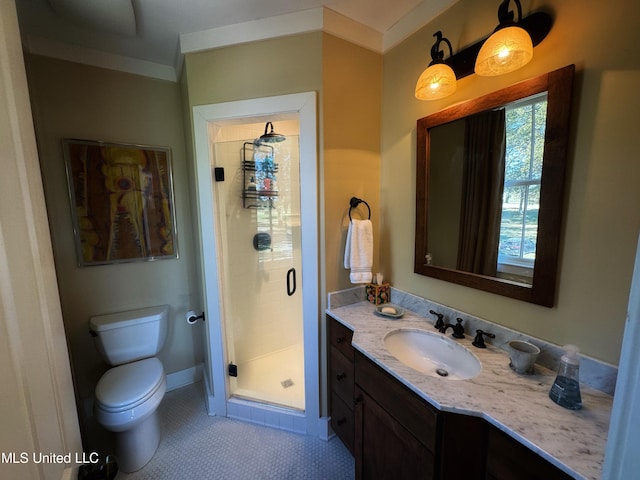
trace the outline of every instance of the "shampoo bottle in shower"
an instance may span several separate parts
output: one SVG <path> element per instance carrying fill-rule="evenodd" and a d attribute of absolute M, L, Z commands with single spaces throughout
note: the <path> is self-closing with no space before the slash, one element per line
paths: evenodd
<path fill-rule="evenodd" d="M 567 351 L 561 358 L 557 376 L 548 395 L 553 401 L 561 406 L 571 410 L 577 410 L 582 408 L 582 404 L 579 383 L 579 360 L 577 356 L 578 348 L 573 345 L 567 345 L 563 348 Z"/>

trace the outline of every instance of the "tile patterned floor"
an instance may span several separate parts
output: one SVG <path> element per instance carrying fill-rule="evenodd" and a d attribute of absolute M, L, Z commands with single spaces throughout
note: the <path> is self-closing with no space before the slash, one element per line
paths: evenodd
<path fill-rule="evenodd" d="M 196 384 L 167 393 L 159 409 L 162 428 L 161 444 L 152 460 L 139 471 L 129 474 L 119 473 L 115 480 L 181 480 L 185 479 L 240 480 L 286 480 L 337 480 L 354 478 L 354 459 L 342 443 L 335 437 L 329 441 L 270 428 L 222 417 L 209 417 L 206 413 L 201 384 Z"/>

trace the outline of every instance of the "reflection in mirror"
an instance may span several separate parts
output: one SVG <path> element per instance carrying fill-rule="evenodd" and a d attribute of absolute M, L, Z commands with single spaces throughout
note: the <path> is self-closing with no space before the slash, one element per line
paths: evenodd
<path fill-rule="evenodd" d="M 552 307 L 555 291 L 555 277 L 563 192 L 567 135 L 573 73 L 573 65 L 448 109 L 418 121 L 416 249 L 415 272 Z"/>
<path fill-rule="evenodd" d="M 428 220 L 428 255 L 433 265 L 531 284 L 535 259 L 539 201 L 546 119 L 547 97 L 545 92 L 497 108 L 435 127 L 430 130 L 430 173 L 427 188 L 433 198 L 429 203 Z"/>

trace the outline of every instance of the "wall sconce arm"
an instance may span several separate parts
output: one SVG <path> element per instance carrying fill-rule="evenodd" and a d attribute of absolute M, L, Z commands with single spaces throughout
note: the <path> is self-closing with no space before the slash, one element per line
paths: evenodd
<path fill-rule="evenodd" d="M 514 19 L 514 12 L 508 9 L 510 2 L 509 0 L 504 0 L 500 5 L 498 10 L 498 14 L 499 26 L 495 29 L 497 30 L 506 26 L 513 25 L 515 24 Z M 521 5 L 518 0 L 515 2 L 518 12 L 518 22 L 522 22 L 522 14 Z"/>
<path fill-rule="evenodd" d="M 432 36 L 436 37 L 436 41 L 431 49 L 431 56 L 432 60 L 429 65 L 432 65 L 436 63 L 447 63 L 443 61 L 444 57 L 444 51 L 440 49 L 440 43 L 444 42 L 448 45 L 449 49 L 449 57 L 453 56 L 452 50 L 452 46 L 450 42 L 447 38 L 442 36 L 442 31 L 438 31 Z"/>

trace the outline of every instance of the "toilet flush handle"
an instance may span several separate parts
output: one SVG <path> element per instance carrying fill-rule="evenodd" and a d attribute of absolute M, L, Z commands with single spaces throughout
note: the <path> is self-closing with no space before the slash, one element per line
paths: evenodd
<path fill-rule="evenodd" d="M 97 337 L 98 335 L 98 333 L 94 330 L 89 330 L 90 335 L 93 337 Z"/>

